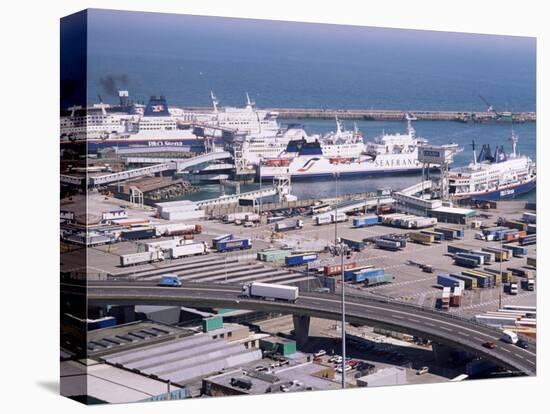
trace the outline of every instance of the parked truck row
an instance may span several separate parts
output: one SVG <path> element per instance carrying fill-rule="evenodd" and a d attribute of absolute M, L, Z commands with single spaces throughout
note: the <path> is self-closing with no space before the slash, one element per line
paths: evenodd
<path fill-rule="evenodd" d="M 381 216 L 380 219 L 381 223 L 387 225 L 395 227 L 410 229 L 419 229 L 431 227 L 435 226 L 439 222 L 436 218 L 417 216 L 408 214 L 394 213 Z"/>
<path fill-rule="evenodd" d="M 124 267 L 134 265 L 146 264 L 165 260 L 166 259 L 175 259 L 199 255 L 204 255 L 210 252 L 208 244 L 205 242 L 192 243 L 167 245 L 163 249 L 162 247 L 151 249 L 141 252 L 126 254 L 120 256 L 120 265 Z"/>

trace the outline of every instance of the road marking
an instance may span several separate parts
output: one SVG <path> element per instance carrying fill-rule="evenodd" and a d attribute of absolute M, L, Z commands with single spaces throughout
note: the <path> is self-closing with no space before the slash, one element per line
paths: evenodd
<path fill-rule="evenodd" d="M 516 353 L 514 353 L 515 356 L 521 359 L 524 359 L 524 357 Z"/>
<path fill-rule="evenodd" d="M 425 323 L 425 324 L 430 326 L 435 327 L 436 325 L 432 323 L 428 322 Z M 416 320 L 415 320 L 415 322 L 420 322 Z"/>
<path fill-rule="evenodd" d="M 511 353 L 511 351 L 510 350 L 505 348 L 502 348 L 500 349 L 506 352 Z"/>
<path fill-rule="evenodd" d="M 390 315 L 395 318 L 403 320 L 404 319 L 405 319 L 404 317 L 397 315 L 392 315 L 394 314 Z"/>
<path fill-rule="evenodd" d="M 441 329 L 451 332 L 453 332 L 453 329 L 447 328 L 449 327 L 439 326 L 439 329 Z"/>

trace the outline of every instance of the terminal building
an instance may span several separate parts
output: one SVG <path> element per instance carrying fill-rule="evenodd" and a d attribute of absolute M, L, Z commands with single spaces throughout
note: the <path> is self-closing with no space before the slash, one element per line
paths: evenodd
<path fill-rule="evenodd" d="M 402 193 L 394 193 L 395 205 L 396 210 L 405 213 L 428 217 L 436 218 L 438 222 L 467 225 L 478 216 L 478 212 L 472 209 L 447 206 L 439 199 L 427 199 L 417 196 L 410 195 Z"/>
<path fill-rule="evenodd" d="M 267 372 L 243 368 L 230 371 L 203 379 L 202 393 L 209 396 L 244 395 L 317 390 L 340 389 L 340 383 L 334 380 L 334 368 L 310 362 L 306 362 L 297 365 L 275 369 Z"/>

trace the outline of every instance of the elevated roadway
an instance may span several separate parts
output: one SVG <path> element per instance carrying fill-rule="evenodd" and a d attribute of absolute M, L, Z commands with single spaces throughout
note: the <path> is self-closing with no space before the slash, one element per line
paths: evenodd
<path fill-rule="evenodd" d="M 89 178 L 90 185 L 95 186 L 103 185 L 153 174 L 171 170 L 181 171 L 196 165 L 222 159 L 226 159 L 231 157 L 230 153 L 223 151 L 220 151 L 203 154 L 195 157 L 179 159 L 167 159 L 148 157 L 130 157 L 126 158 L 127 162 L 142 163 L 151 163 L 155 165 L 102 175 L 93 176 Z"/>
<path fill-rule="evenodd" d="M 536 375 L 536 344 L 532 344 L 528 350 L 500 341 L 501 334 L 499 330 L 445 313 L 391 301 L 386 301 L 371 297 L 348 295 L 346 307 L 347 322 L 390 329 L 429 339 L 437 343 L 464 350 L 492 361 L 501 366 L 528 375 Z M 87 288 L 87 300 L 90 305 L 156 305 L 218 307 L 286 313 L 299 317 L 316 317 L 335 320 L 340 320 L 340 299 L 338 294 L 302 293 L 296 303 L 279 302 L 246 298 L 240 297 L 240 286 L 194 283 L 178 288 L 164 288 L 142 282 L 89 282 Z M 70 293 L 73 287 L 69 284 L 63 284 L 61 293 Z M 486 342 L 494 342 L 496 346 L 493 350 L 482 346 Z"/>
<path fill-rule="evenodd" d="M 230 195 L 227 195 L 212 199 L 197 201 L 196 204 L 199 208 L 211 206 L 218 206 L 220 205 L 237 203 L 241 199 L 252 199 L 254 200 L 265 197 L 272 196 L 277 194 L 277 189 L 273 187 L 264 188 L 260 190 L 255 190 L 248 192 Z"/>

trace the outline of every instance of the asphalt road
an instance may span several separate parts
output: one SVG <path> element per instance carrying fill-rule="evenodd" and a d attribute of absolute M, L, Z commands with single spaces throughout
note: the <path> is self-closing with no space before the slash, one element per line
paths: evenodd
<path fill-rule="evenodd" d="M 393 329 L 426 338 L 438 343 L 465 350 L 493 361 L 498 364 L 528 375 L 536 375 L 536 345 L 531 343 L 528 350 L 501 341 L 499 331 L 493 328 L 455 317 L 448 313 L 433 311 L 395 302 L 386 302 L 370 297 L 348 295 L 346 302 L 347 322 Z M 314 293 L 301 293 L 296 303 L 251 299 L 240 297 L 240 286 L 205 284 L 195 283 L 177 288 L 158 287 L 150 283 L 140 282 L 94 282 L 87 285 L 87 299 L 89 304 L 131 304 L 204 306 L 227 307 L 232 308 L 271 311 L 337 320 L 341 319 L 341 305 L 340 296 L 336 294 Z M 74 285 L 62 284 L 62 293 L 74 293 Z M 497 348 L 487 349 L 481 345 L 489 341 L 494 342 Z"/>

